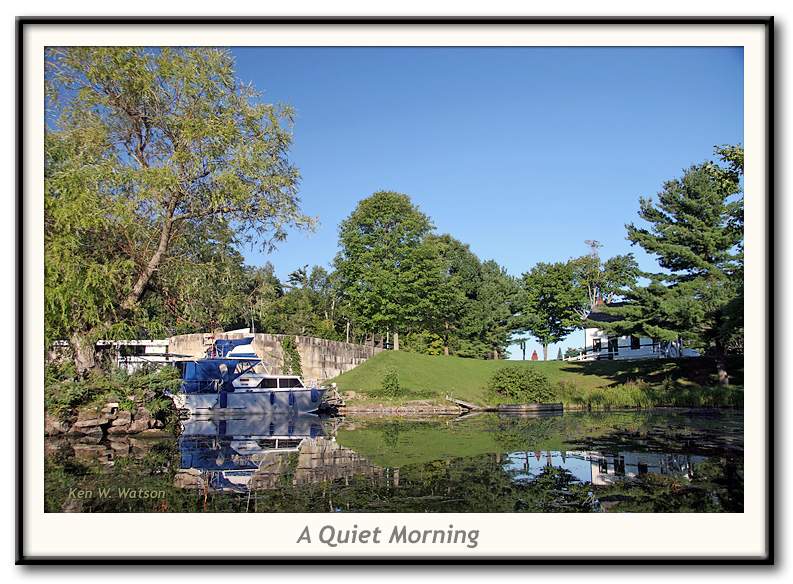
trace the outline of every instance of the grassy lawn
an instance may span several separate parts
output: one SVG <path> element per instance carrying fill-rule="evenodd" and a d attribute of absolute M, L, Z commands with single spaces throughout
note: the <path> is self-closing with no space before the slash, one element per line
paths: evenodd
<path fill-rule="evenodd" d="M 488 403 L 487 382 L 498 368 L 509 366 L 534 367 L 545 373 L 554 385 L 563 381 L 582 394 L 615 392 L 626 384 L 640 383 L 690 392 L 715 385 L 715 369 L 711 360 L 702 358 L 674 360 L 608 361 L 585 362 L 477 360 L 442 356 L 431 356 L 401 351 L 384 351 L 352 370 L 333 379 L 341 392 L 352 391 L 362 395 L 359 403 L 380 403 L 385 401 L 377 396 L 386 372 L 394 368 L 398 373 L 400 387 L 408 393 L 401 398 L 394 399 L 391 403 L 424 400 L 441 403 L 446 395 L 478 404 Z M 742 384 L 742 363 L 732 363 L 733 382 Z"/>

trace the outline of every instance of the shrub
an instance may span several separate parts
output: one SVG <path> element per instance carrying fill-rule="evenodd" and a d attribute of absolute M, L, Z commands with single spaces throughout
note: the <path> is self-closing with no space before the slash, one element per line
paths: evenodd
<path fill-rule="evenodd" d="M 50 414 L 65 418 L 77 407 L 93 403 L 98 405 L 105 401 L 118 401 L 122 409 L 133 410 L 137 405 L 152 406 L 163 416 L 170 407 L 170 399 L 166 397 L 165 392 L 176 390 L 182 382 L 179 373 L 175 367 L 164 367 L 151 370 L 142 370 L 130 375 L 119 369 L 106 373 L 94 373 L 85 378 L 76 380 L 52 381 L 45 386 L 45 408 Z"/>
<path fill-rule="evenodd" d="M 525 403 L 545 403 L 553 401 L 556 396 L 549 378 L 542 372 L 534 367 L 518 366 L 507 366 L 496 371 L 488 382 L 488 388 L 499 398 Z"/>
<path fill-rule="evenodd" d="M 411 333 L 404 336 L 404 341 L 401 342 L 401 347 L 404 351 L 430 355 L 436 356 L 444 354 L 444 345 L 443 338 L 435 333 L 425 332 Z"/>
<path fill-rule="evenodd" d="M 284 373 L 288 375 L 293 375 L 302 376 L 302 364 L 300 355 L 297 349 L 297 343 L 294 337 L 286 336 L 281 341 L 281 345 L 283 353 L 283 365 Z"/>
<path fill-rule="evenodd" d="M 401 393 L 398 372 L 395 368 L 389 368 L 386 372 L 381 383 L 380 394 L 381 396 L 389 398 L 397 398 Z"/>

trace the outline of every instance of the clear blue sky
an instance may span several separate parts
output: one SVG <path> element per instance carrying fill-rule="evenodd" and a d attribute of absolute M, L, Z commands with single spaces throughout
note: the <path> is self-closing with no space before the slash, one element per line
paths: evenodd
<path fill-rule="evenodd" d="M 626 242 L 624 224 L 636 220 L 639 196 L 655 195 L 664 180 L 678 176 L 684 167 L 711 157 L 714 144 L 743 143 L 743 54 L 741 48 L 234 48 L 239 76 L 264 92 L 264 100 L 292 104 L 297 113 L 292 159 L 302 173 L 301 196 L 303 211 L 320 219 L 319 228 L 312 234 L 294 233 L 270 255 L 243 249 L 250 265 L 271 261 L 280 277 L 305 264 L 329 266 L 337 250 L 337 226 L 362 198 L 382 189 L 404 192 L 433 220 L 439 233 L 447 232 L 467 243 L 481 259 L 494 259 L 517 276 L 538 262 L 563 260 L 586 253 L 585 239 L 599 239 L 604 257 L 634 250 L 643 269 L 655 269 L 654 261 Z M 581 346 L 583 333 L 574 333 L 561 346 Z"/>

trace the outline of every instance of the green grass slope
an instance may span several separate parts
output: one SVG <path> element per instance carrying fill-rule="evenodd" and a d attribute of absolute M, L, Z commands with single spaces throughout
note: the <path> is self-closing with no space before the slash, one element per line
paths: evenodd
<path fill-rule="evenodd" d="M 508 366 L 534 367 L 544 372 L 553 383 L 563 382 L 574 384 L 576 391 L 589 392 L 634 383 L 642 383 L 659 386 L 672 384 L 681 389 L 693 389 L 713 386 L 715 381 L 713 361 L 702 358 L 674 360 L 606 361 L 589 362 L 477 360 L 446 356 L 431 356 L 401 351 L 384 351 L 352 370 L 333 379 L 341 391 L 351 391 L 369 395 L 375 402 L 386 372 L 394 368 L 398 373 L 400 387 L 409 392 L 402 401 L 421 399 L 442 402 L 445 395 L 480 404 L 487 403 L 487 382 L 497 369 Z M 742 383 L 742 363 L 732 363 L 734 383 Z"/>

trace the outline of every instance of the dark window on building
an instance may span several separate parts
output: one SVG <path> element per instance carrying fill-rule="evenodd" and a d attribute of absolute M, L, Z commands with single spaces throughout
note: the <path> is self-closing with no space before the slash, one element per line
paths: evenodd
<path fill-rule="evenodd" d="M 630 345 L 632 350 L 636 350 L 640 349 L 641 345 L 641 342 L 639 337 L 631 335 L 630 340 Z"/>
<path fill-rule="evenodd" d="M 638 462 L 638 474 L 640 475 L 644 475 L 648 473 L 649 469 L 648 464 L 640 462 L 639 464 Z"/>
<path fill-rule="evenodd" d="M 593 350 L 596 352 L 600 352 L 602 349 L 602 343 L 601 339 L 598 338 L 593 340 Z"/>
<path fill-rule="evenodd" d="M 603 474 L 607 474 L 608 470 L 608 463 L 607 459 L 604 457 L 599 460 L 598 464 L 599 472 Z"/>
<path fill-rule="evenodd" d="M 618 337 L 609 337 L 608 340 L 608 352 L 611 353 L 618 353 L 619 347 L 619 341 Z"/>
<path fill-rule="evenodd" d="M 615 457 L 614 461 L 615 473 L 616 475 L 625 476 L 625 461 L 624 456 L 619 456 Z"/>

